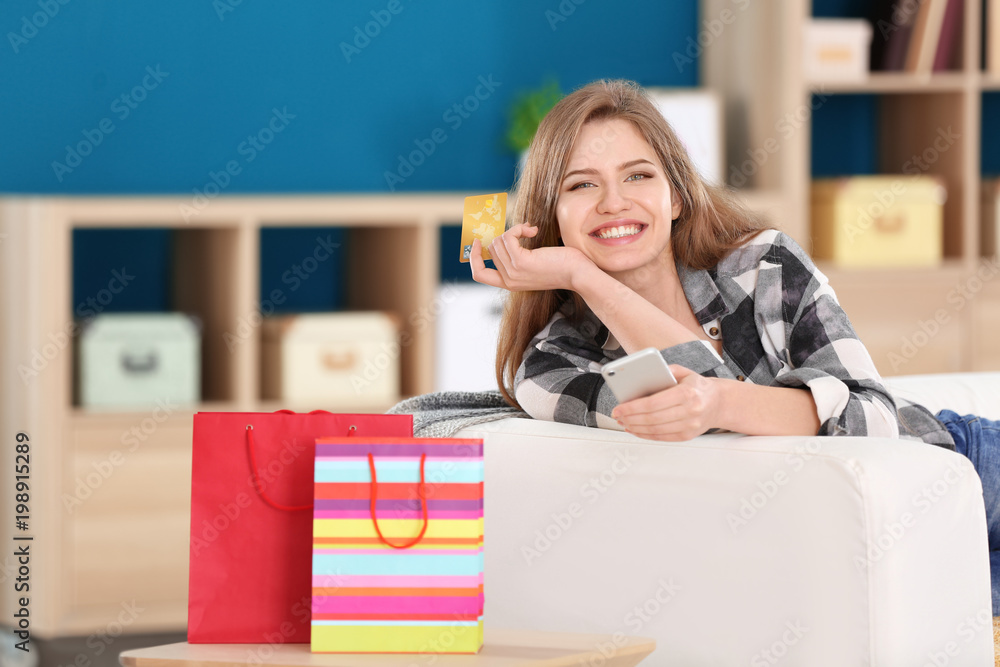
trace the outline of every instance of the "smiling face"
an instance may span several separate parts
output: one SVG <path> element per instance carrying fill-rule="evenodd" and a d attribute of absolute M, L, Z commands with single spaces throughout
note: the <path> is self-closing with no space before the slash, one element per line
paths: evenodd
<path fill-rule="evenodd" d="M 601 269 L 613 275 L 626 273 L 654 263 L 670 260 L 671 223 L 681 212 L 680 199 L 674 195 L 656 153 L 631 123 L 624 119 L 590 121 L 583 125 L 572 149 L 556 203 L 556 216 L 563 245 L 579 249 Z"/>

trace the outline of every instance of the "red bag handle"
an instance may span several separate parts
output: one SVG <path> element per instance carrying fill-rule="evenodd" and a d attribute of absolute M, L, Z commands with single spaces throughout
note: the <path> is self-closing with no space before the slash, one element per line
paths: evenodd
<path fill-rule="evenodd" d="M 425 470 L 424 466 L 426 453 L 421 453 L 420 466 L 420 482 L 418 488 L 418 494 L 421 500 L 423 524 L 419 534 L 409 542 L 397 545 L 390 542 L 384 537 L 379 528 L 376 515 L 377 481 L 373 455 L 369 452 L 368 457 L 371 479 L 371 492 L 370 511 L 377 535 L 382 542 L 395 549 L 404 549 L 412 546 L 421 540 L 427 530 L 428 522 L 428 514 L 425 490 Z"/>
<path fill-rule="evenodd" d="M 247 445 L 253 478 L 255 483 L 254 487 L 257 492 L 266 503 L 276 509 L 286 511 L 299 511 L 314 508 L 312 503 L 304 505 L 292 506 L 284 505 L 273 500 L 266 494 L 260 481 L 260 476 L 255 455 L 255 445 L 253 437 L 253 427 L 251 423 L 246 426 Z M 356 426 L 352 425 L 348 428 L 348 436 L 353 435 L 357 430 Z M 275 411 L 275 413 L 296 414 L 295 411 L 284 409 Z M 314 410 L 307 414 L 316 414 L 320 413 L 329 414 L 333 414 L 328 411 L 322 410 Z"/>

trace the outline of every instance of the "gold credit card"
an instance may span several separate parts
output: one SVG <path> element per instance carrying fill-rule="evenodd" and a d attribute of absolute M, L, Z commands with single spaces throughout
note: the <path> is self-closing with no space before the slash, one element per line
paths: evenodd
<path fill-rule="evenodd" d="M 477 238 L 481 240 L 483 260 L 492 259 L 487 248 L 494 239 L 505 231 L 507 192 L 466 197 L 464 201 L 463 219 L 461 239 L 460 258 L 461 263 L 470 261 L 473 240 Z"/>

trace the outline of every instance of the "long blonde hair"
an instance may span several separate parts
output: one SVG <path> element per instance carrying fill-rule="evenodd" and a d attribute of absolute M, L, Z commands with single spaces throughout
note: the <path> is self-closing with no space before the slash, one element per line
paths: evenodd
<path fill-rule="evenodd" d="M 701 179 L 677 136 L 643 89 L 633 82 L 622 80 L 600 80 L 582 87 L 562 99 L 542 120 L 528 150 L 526 162 L 516 185 L 516 198 L 510 219 L 516 223 L 527 222 L 539 228 L 535 237 L 520 240 L 527 249 L 560 244 L 556 208 L 561 184 L 572 149 L 581 128 L 586 122 L 619 119 L 629 121 L 657 154 L 672 190 L 682 202 L 681 213 L 672 225 L 671 250 L 679 262 L 693 269 L 709 269 L 749 237 L 769 226 L 744 208 L 725 189 L 707 185 Z M 586 304 L 578 294 L 564 290 L 509 292 L 501 321 L 496 360 L 496 375 L 500 390 L 507 402 L 519 407 L 513 395 L 514 377 L 529 343 L 566 300 L 574 301 L 573 314 L 586 313 Z"/>

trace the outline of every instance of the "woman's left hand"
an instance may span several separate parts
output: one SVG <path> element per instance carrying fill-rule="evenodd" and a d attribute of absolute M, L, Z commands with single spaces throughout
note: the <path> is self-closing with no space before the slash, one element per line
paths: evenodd
<path fill-rule="evenodd" d="M 679 384 L 648 396 L 621 403 L 613 409 L 612 415 L 627 431 L 642 438 L 666 441 L 682 441 L 692 439 L 719 425 L 720 402 L 719 379 L 702 376 L 682 366 L 671 364 L 670 368 Z"/>

